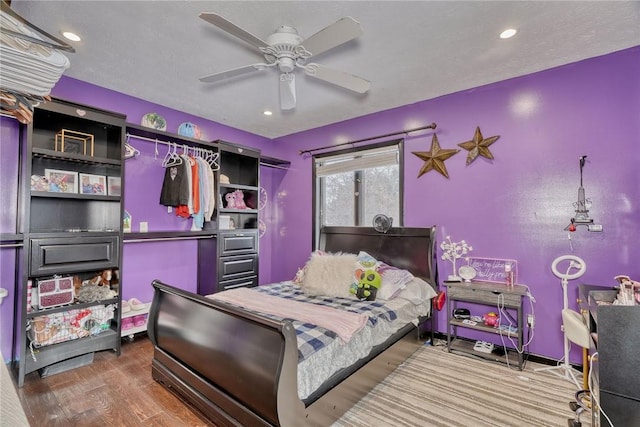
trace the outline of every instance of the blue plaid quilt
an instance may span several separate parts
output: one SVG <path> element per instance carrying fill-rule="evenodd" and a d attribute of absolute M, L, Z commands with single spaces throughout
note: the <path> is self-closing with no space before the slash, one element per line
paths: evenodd
<path fill-rule="evenodd" d="M 283 282 L 274 284 L 252 288 L 253 290 L 270 295 L 313 304 L 328 306 L 336 309 L 343 310 L 360 314 L 365 313 L 368 317 L 368 323 L 372 328 L 379 320 L 392 321 L 396 319 L 397 315 L 392 309 L 377 301 L 362 301 L 346 298 L 319 296 L 312 296 L 304 294 L 300 288 L 290 282 Z M 311 355 L 328 345 L 337 337 L 336 333 L 319 326 L 273 315 L 260 313 L 276 320 L 287 320 L 291 321 L 296 331 L 298 344 L 298 363 L 302 362 Z"/>

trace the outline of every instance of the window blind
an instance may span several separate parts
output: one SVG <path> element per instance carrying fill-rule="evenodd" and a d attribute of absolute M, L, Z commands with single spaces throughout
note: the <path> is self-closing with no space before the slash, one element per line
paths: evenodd
<path fill-rule="evenodd" d="M 394 145 L 359 151 L 323 157 L 316 157 L 315 161 L 316 167 L 316 176 L 319 177 L 371 168 L 394 165 L 399 164 L 399 145 Z"/>

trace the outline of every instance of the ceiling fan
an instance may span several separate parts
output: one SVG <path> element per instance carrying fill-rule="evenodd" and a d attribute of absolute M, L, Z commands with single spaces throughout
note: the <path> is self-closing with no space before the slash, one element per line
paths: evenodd
<path fill-rule="evenodd" d="M 350 16 L 342 18 L 311 36 L 305 39 L 300 36 L 295 28 L 284 25 L 278 28 L 276 32 L 267 37 L 265 41 L 244 30 L 216 13 L 202 12 L 199 17 L 255 47 L 264 56 L 265 62 L 253 64 L 217 73 L 200 78 L 203 83 L 216 82 L 276 66 L 280 72 L 280 106 L 282 110 L 290 110 L 296 107 L 295 75 L 293 73 L 296 68 L 302 68 L 306 75 L 330 83 L 357 93 L 366 93 L 370 88 L 370 81 L 343 71 L 336 70 L 314 63 L 306 62 L 311 58 L 328 50 L 343 44 L 361 35 L 362 31 L 360 24 Z"/>

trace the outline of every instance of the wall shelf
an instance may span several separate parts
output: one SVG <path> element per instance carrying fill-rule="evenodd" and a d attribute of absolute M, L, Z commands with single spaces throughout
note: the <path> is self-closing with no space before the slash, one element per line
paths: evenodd
<path fill-rule="evenodd" d="M 31 194 L 32 197 L 40 197 L 53 198 L 68 199 L 91 200 L 111 201 L 118 202 L 120 201 L 120 196 L 97 195 L 93 194 L 86 194 L 70 193 L 56 192 L 32 191 Z"/>
<path fill-rule="evenodd" d="M 101 157 L 88 156 L 80 154 L 68 153 L 42 148 L 33 147 L 32 153 L 34 158 L 41 158 L 72 162 L 77 163 L 81 163 L 95 165 L 99 165 L 120 166 L 123 161 L 116 159 L 112 159 Z"/>
<path fill-rule="evenodd" d="M 172 231 L 150 232 L 142 232 L 124 233 L 124 237 L 123 239 L 124 243 L 135 243 L 159 241 L 186 240 L 193 240 L 215 238 L 217 234 L 217 230 L 203 230 L 201 231 Z"/>

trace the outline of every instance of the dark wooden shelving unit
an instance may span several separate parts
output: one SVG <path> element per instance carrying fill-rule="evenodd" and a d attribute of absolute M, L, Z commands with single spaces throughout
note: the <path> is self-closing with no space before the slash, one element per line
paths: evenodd
<path fill-rule="evenodd" d="M 17 270 L 21 272 L 16 287 L 16 300 L 20 307 L 16 321 L 17 357 L 14 363 L 19 387 L 23 385 L 25 374 L 42 369 L 41 374 L 52 369 L 58 372 L 79 366 L 79 359 L 92 359 L 92 352 L 110 349 L 120 354 L 120 313 L 121 295 L 100 301 L 76 303 L 38 310 L 30 300 L 29 283 L 35 288 L 40 280 L 77 275 L 83 280 L 98 274 L 104 269 L 121 270 L 122 226 L 122 195 L 108 195 L 108 177 L 118 178 L 122 182 L 125 123 L 124 115 L 61 100 L 43 102 L 34 109 L 33 121 L 26 126 L 26 136 L 21 145 L 21 166 L 22 234 L 15 234 L 16 243 L 21 236 L 23 248 L 19 253 Z M 27 331 L 35 319 L 94 306 L 107 307 L 114 310 L 114 318 L 102 326 L 107 329 L 98 334 L 45 345 Z M 63 192 L 31 190 L 32 176 L 46 177 L 47 170 L 68 172 L 68 177 L 75 177 L 75 191 Z M 103 177 L 105 194 L 82 194 L 81 189 L 81 174 Z"/>

